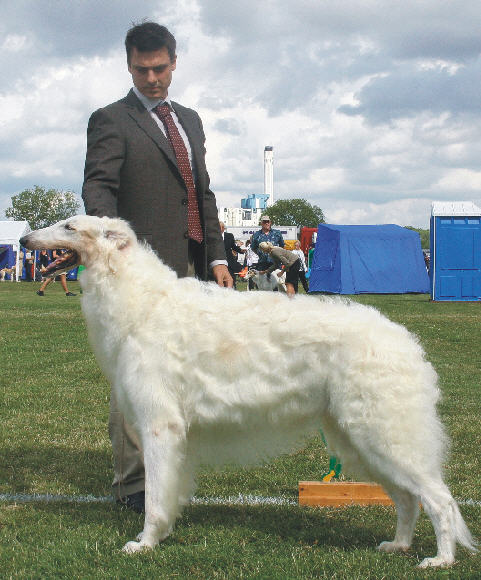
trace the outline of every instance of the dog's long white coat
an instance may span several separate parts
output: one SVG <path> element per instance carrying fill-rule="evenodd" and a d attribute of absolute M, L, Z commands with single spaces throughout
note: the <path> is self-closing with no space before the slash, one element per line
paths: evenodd
<path fill-rule="evenodd" d="M 169 534 L 180 511 L 192 494 L 194 473 L 198 463 L 220 464 L 226 462 L 251 463 L 297 447 L 305 437 L 322 427 L 330 453 L 341 458 L 345 471 L 382 484 L 397 505 L 398 524 L 394 541 L 381 544 L 381 551 L 406 550 L 411 543 L 420 501 L 433 522 L 438 542 L 438 556 L 423 560 L 422 566 L 450 565 L 453 561 L 456 541 L 473 550 L 474 543 L 455 502 L 442 479 L 441 467 L 445 456 L 446 440 L 435 406 L 439 395 L 434 371 L 417 340 L 405 328 L 386 319 L 375 309 L 338 299 L 298 296 L 292 300 L 278 293 L 237 293 L 191 279 L 180 279 L 149 250 L 138 243 L 132 230 L 121 220 L 78 216 L 27 236 L 28 248 L 71 248 L 79 252 L 86 269 L 82 274 L 82 306 L 87 322 L 90 340 L 100 363 L 117 394 L 118 403 L 128 421 L 137 429 L 143 447 L 146 472 L 146 513 L 144 529 L 137 542 L 128 542 L 124 549 L 130 552 L 154 546 Z"/>

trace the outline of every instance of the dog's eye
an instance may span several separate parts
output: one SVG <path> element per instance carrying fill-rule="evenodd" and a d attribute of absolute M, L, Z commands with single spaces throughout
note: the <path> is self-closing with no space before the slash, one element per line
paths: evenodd
<path fill-rule="evenodd" d="M 64 229 L 72 231 L 76 230 L 75 229 L 72 225 L 68 224 L 65 224 Z"/>

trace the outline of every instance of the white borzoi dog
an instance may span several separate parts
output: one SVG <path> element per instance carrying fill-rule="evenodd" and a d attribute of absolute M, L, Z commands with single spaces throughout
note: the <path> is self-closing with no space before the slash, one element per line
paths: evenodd
<path fill-rule="evenodd" d="M 132 229 L 120 219 L 77 216 L 27 235 L 21 243 L 29 249 L 71 248 L 70 258 L 55 266 L 68 269 L 81 262 L 86 268 L 81 277 L 83 310 L 88 326 L 89 336 L 101 366 L 115 390 L 119 406 L 137 432 L 142 445 L 145 467 L 145 521 L 142 533 L 123 547 L 127 553 L 152 548 L 169 535 L 182 508 L 192 497 L 196 465 L 235 461 L 245 464 L 297 448 L 305 436 L 323 429 L 330 453 L 341 459 L 346 471 L 382 484 L 396 505 L 398 517 L 394 541 L 380 543 L 380 551 L 407 550 L 411 544 L 420 503 L 433 523 L 437 540 L 437 556 L 423 560 L 421 566 L 446 566 L 454 562 L 456 542 L 474 551 L 476 546 L 441 473 L 447 440 L 435 409 L 438 398 L 437 377 L 418 342 L 405 328 L 386 319 L 375 309 L 338 299 L 298 296 L 292 301 L 281 293 L 239 293 L 189 278 L 180 279 L 147 247 L 138 242 Z"/>
<path fill-rule="evenodd" d="M 256 269 L 252 269 L 247 272 L 244 278 L 246 280 L 252 279 L 260 291 L 274 291 L 276 288 L 280 291 L 286 292 L 286 288 L 285 281 L 286 275 L 284 271 L 279 277 L 281 270 L 277 269 L 273 271 L 270 275 L 259 273 Z"/>

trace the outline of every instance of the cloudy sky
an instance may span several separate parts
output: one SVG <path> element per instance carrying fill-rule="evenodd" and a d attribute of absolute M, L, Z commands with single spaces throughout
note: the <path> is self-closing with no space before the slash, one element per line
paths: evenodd
<path fill-rule="evenodd" d="M 237 207 L 247 194 L 263 192 L 263 146 L 274 146 L 274 186 L 276 198 L 303 197 L 324 210 L 328 222 L 339 224 L 393 223 L 427 227 L 431 200 L 471 200 L 481 206 L 481 9 L 479 0 L 247 0 L 180 0 L 167 3 L 156 0 L 0 0 L 0 218 L 15 193 L 37 185 L 81 193 L 87 122 L 92 111 L 124 96 L 131 86 L 122 42 L 131 23 L 147 18 L 167 25 L 178 39 L 178 61 L 169 96 L 201 113 L 207 138 L 208 168 L 219 205 Z"/>

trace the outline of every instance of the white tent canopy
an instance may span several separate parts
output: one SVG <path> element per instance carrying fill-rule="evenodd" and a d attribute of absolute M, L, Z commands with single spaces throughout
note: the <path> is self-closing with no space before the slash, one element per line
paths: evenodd
<path fill-rule="evenodd" d="M 31 229 L 27 221 L 0 221 L 0 245 L 9 245 L 13 247 L 13 251 L 16 252 L 16 280 L 20 280 L 20 275 L 22 271 L 22 266 L 20 258 L 20 238 L 30 232 Z"/>
<path fill-rule="evenodd" d="M 4 245 L 8 245 L 19 246 L 19 241 L 21 237 L 32 231 L 27 221 L 0 221 L 0 244 Z"/>

